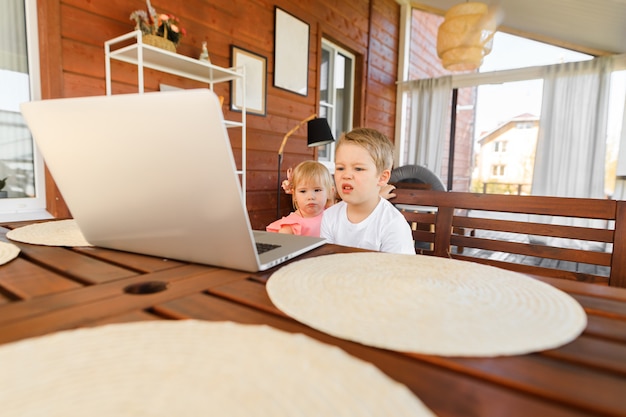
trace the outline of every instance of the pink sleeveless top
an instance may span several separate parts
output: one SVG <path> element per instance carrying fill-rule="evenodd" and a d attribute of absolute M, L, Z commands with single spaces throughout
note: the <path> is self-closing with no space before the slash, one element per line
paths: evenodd
<path fill-rule="evenodd" d="M 273 222 L 265 228 L 266 230 L 272 232 L 279 232 L 282 226 L 286 225 L 291 226 L 294 234 L 299 235 L 319 237 L 323 212 L 318 215 L 318 216 L 310 218 L 303 218 L 297 212 L 292 212 L 287 216 Z"/>

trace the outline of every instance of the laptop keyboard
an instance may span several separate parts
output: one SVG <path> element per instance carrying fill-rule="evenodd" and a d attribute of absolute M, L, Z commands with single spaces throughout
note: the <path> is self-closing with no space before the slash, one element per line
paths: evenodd
<path fill-rule="evenodd" d="M 257 254 L 261 254 L 279 247 L 282 245 L 271 244 L 267 243 L 256 242 Z"/>

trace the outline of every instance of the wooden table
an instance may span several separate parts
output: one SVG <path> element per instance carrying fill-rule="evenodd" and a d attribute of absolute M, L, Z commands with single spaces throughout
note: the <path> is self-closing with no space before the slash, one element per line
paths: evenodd
<path fill-rule="evenodd" d="M 353 355 L 373 363 L 394 379 L 406 385 L 438 416 L 626 416 L 626 289 L 554 279 L 543 280 L 569 293 L 583 305 L 589 317 L 588 327 L 578 339 L 562 348 L 529 355 L 495 358 L 450 358 L 402 353 L 373 348 L 335 338 L 311 329 L 284 315 L 272 305 L 265 291 L 265 283 L 272 271 L 256 274 L 185 263 L 97 248 L 66 248 L 37 246 L 17 243 L 22 251 L 18 259 L 0 267 L 0 344 L 62 330 L 120 322 L 193 318 L 214 321 L 225 320 L 250 324 L 267 324 L 288 332 L 301 332 L 327 343 L 336 345 Z M 352 250 L 341 246 L 327 245 L 303 256 L 309 257 Z M 9 229 L 24 223 L 0 225 L 0 240 L 6 240 L 5 235 Z"/>

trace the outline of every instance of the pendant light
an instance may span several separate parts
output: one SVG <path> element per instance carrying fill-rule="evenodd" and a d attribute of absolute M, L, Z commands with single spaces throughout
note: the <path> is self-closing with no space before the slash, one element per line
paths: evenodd
<path fill-rule="evenodd" d="M 486 4 L 478 2 L 466 2 L 454 6 L 447 11 L 444 17 L 444 21 L 439 27 L 437 41 L 437 53 L 442 62 L 443 67 L 451 71 L 469 71 L 478 69 L 482 63 L 483 57 L 491 52 L 494 34 L 497 28 L 496 9 L 490 10 Z"/>

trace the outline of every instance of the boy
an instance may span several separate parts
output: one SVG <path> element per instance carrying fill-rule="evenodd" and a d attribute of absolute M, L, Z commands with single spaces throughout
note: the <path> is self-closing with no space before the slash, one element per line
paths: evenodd
<path fill-rule="evenodd" d="M 342 201 L 326 209 L 323 215 L 321 227 L 321 236 L 329 243 L 393 253 L 415 254 L 415 250 L 410 227 L 402 214 L 388 201 L 380 196 L 380 190 L 389 181 L 393 160 L 393 146 L 386 136 L 376 130 L 367 128 L 357 128 L 341 136 L 336 146 L 335 169 L 335 185 Z"/>

